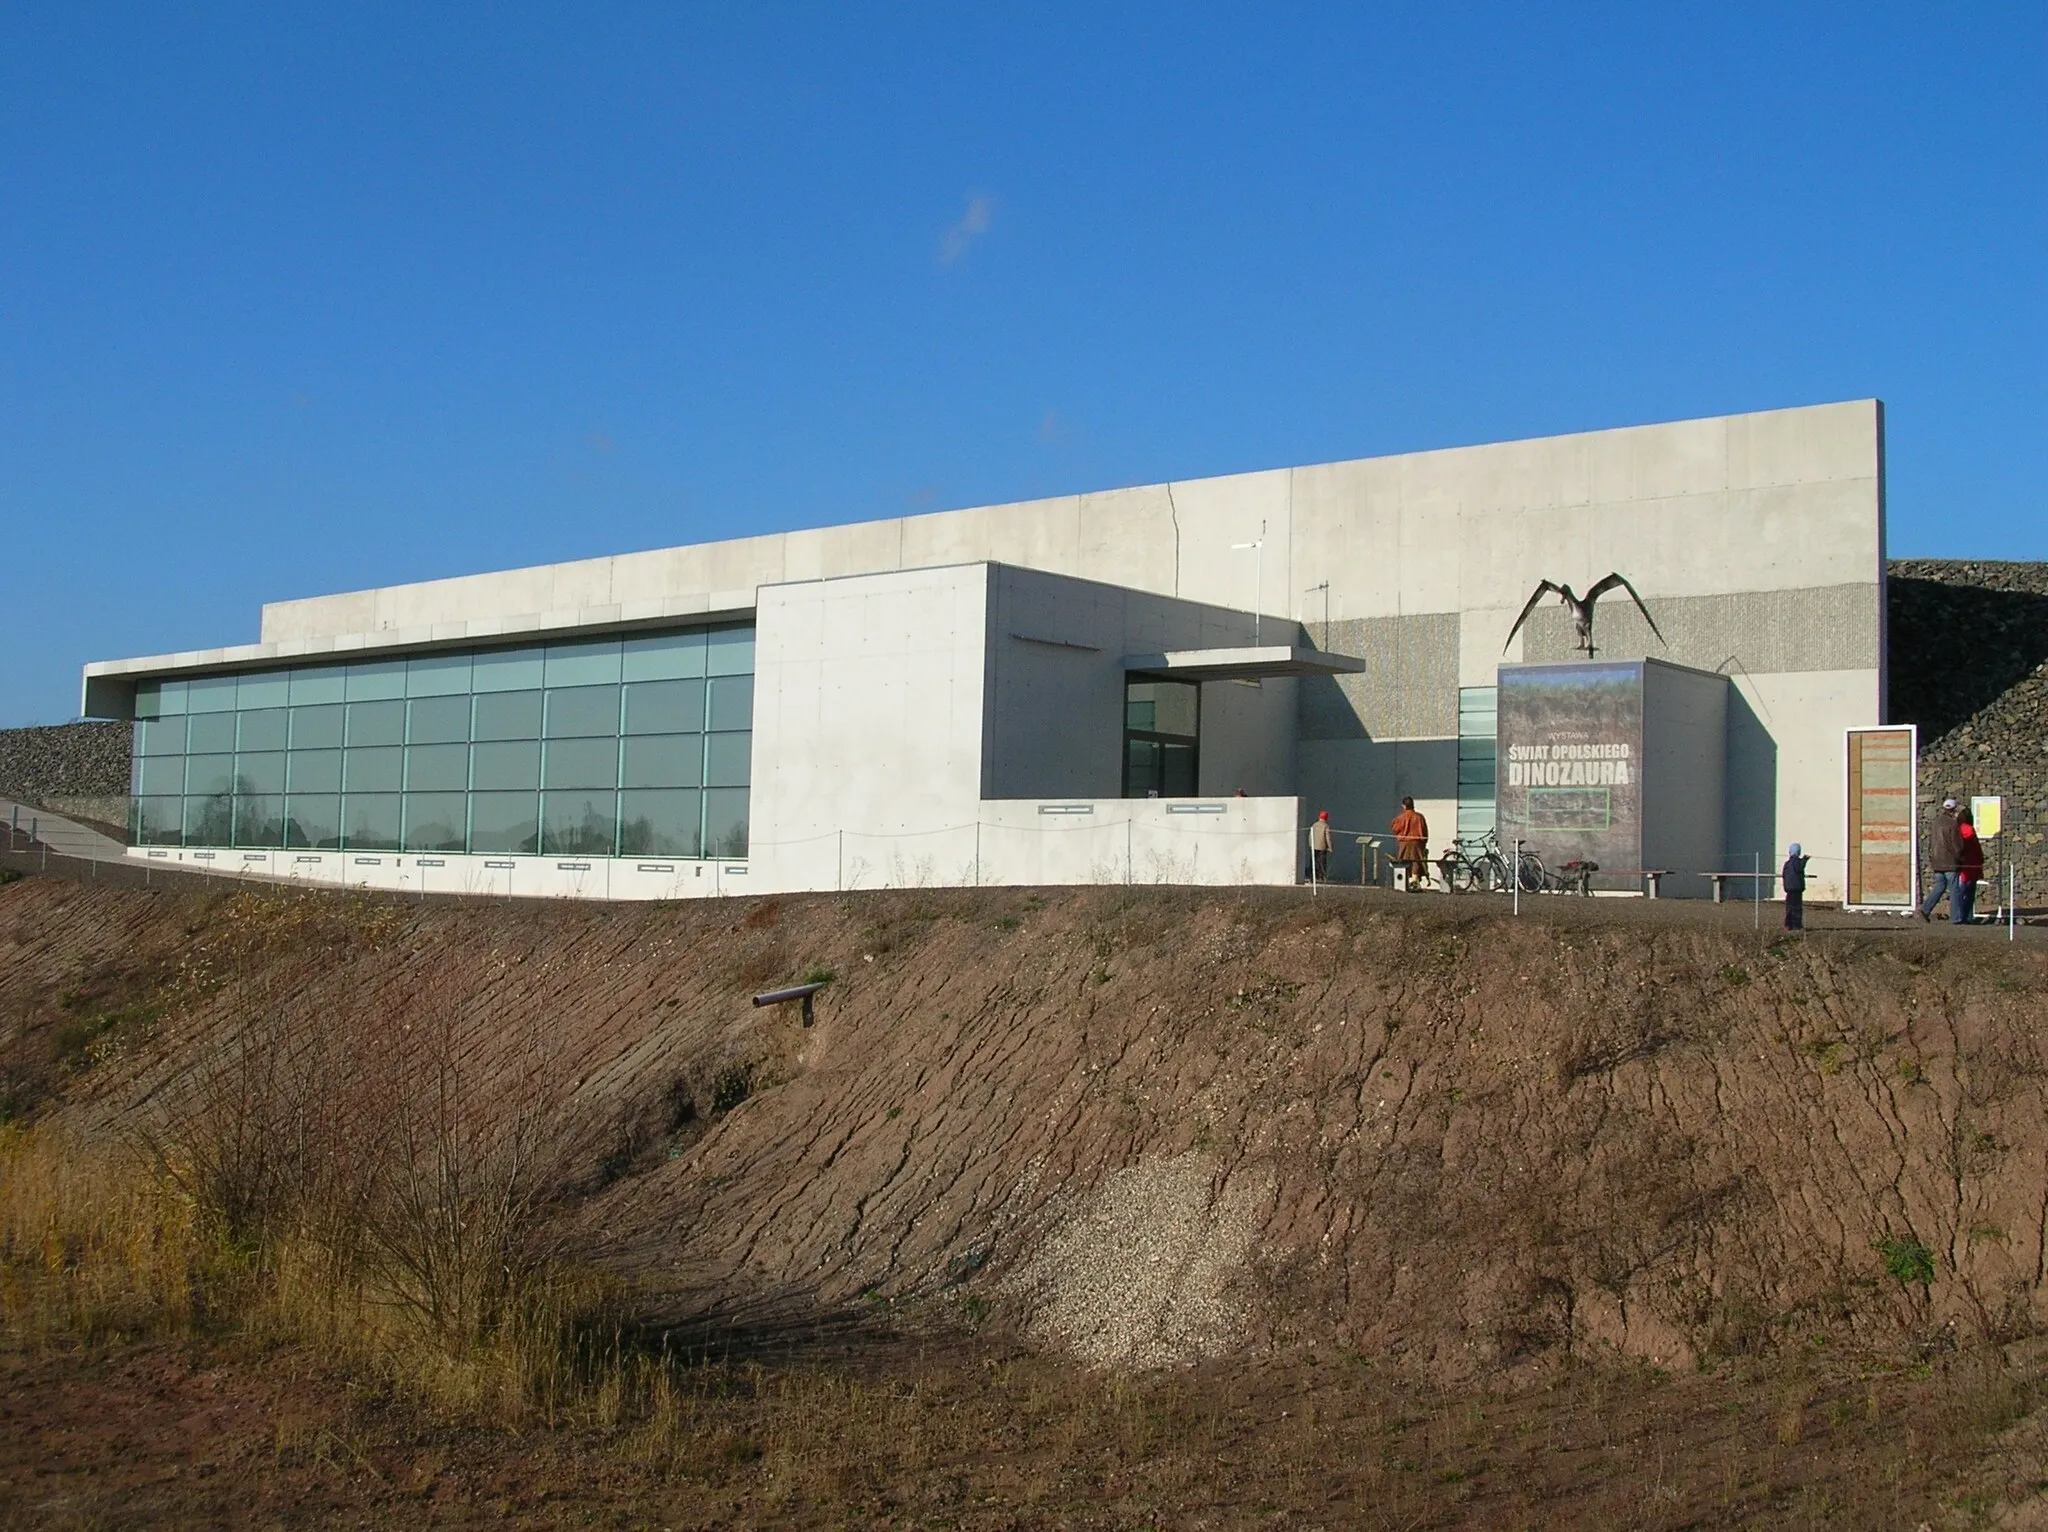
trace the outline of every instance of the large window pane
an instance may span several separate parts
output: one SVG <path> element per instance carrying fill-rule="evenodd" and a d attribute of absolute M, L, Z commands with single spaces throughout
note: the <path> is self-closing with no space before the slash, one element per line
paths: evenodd
<path fill-rule="evenodd" d="M 541 850 L 543 854 L 609 856 L 615 852 L 617 795 L 611 792 L 571 791 L 542 793 Z"/>
<path fill-rule="evenodd" d="M 139 755 L 156 756 L 180 755 L 184 753 L 187 729 L 187 718 L 180 716 L 136 723 L 134 731 L 135 753 Z"/>
<path fill-rule="evenodd" d="M 543 786 L 550 788 L 611 788 L 617 785 L 619 741 L 615 738 L 552 740 L 545 746 Z"/>
<path fill-rule="evenodd" d="M 404 694 L 406 663 L 403 659 L 390 661 L 352 664 L 346 667 L 345 696 L 348 702 L 402 698 Z"/>
<path fill-rule="evenodd" d="M 715 630 L 708 635 L 707 670 L 711 676 L 751 675 L 754 669 L 754 629 L 750 627 Z"/>
<path fill-rule="evenodd" d="M 614 684 L 550 690 L 547 694 L 545 729 L 547 738 L 602 736 L 616 737 L 619 732 L 620 712 L 620 688 Z"/>
<path fill-rule="evenodd" d="M 752 721 L 753 681 L 751 676 L 715 678 L 709 682 L 708 711 L 708 729 L 715 731 L 724 731 L 750 729 Z"/>
<path fill-rule="evenodd" d="M 401 820 L 401 797 L 398 793 L 350 794 L 344 797 L 344 828 L 343 843 L 346 848 L 368 850 L 375 849 L 394 850 L 399 848 Z"/>
<path fill-rule="evenodd" d="M 406 850 L 462 852 L 465 844 L 467 799 L 464 793 L 408 793 L 404 796 L 404 846 Z"/>
<path fill-rule="evenodd" d="M 187 757 L 185 788 L 187 796 L 226 795 L 233 789 L 234 759 L 229 753 Z"/>
<path fill-rule="evenodd" d="M 287 790 L 293 794 L 337 794 L 341 787 L 342 751 L 338 750 L 294 751 L 288 755 Z"/>
<path fill-rule="evenodd" d="M 286 786 L 286 754 L 282 751 L 243 754 L 236 756 L 235 779 L 237 792 L 249 794 L 283 794 Z"/>
<path fill-rule="evenodd" d="M 537 850 L 538 794 L 534 792 L 473 792 L 469 797 L 471 821 L 470 845 L 472 853 L 533 853 Z"/>
<path fill-rule="evenodd" d="M 696 858 L 701 855 L 701 794 L 692 790 L 629 791 L 621 794 L 621 855 L 658 855 Z"/>
<path fill-rule="evenodd" d="M 666 734 L 703 731 L 705 684 L 702 680 L 687 679 L 636 683 L 626 686 L 624 731 L 628 734 Z"/>
<path fill-rule="evenodd" d="M 549 689 L 619 682 L 621 678 L 621 641 L 616 639 L 584 642 L 551 644 L 546 648 L 544 685 Z"/>
<path fill-rule="evenodd" d="M 474 701 L 474 738 L 478 740 L 538 740 L 541 733 L 542 693 L 536 690 L 478 695 Z"/>
<path fill-rule="evenodd" d="M 750 779 L 751 733 L 713 734 L 707 737 L 705 776 L 706 785 L 714 787 L 745 787 Z"/>
<path fill-rule="evenodd" d="M 344 709 L 339 703 L 330 705 L 295 706 L 291 709 L 290 744 L 292 749 L 309 749 L 338 748 L 342 745 Z"/>
<path fill-rule="evenodd" d="M 540 785 L 540 746 L 538 742 L 515 741 L 507 742 L 479 743 L 472 747 L 473 759 L 471 787 L 477 791 L 494 790 L 534 789 Z"/>
<path fill-rule="evenodd" d="M 246 674 L 237 679 L 237 709 L 244 712 L 282 708 L 288 703 L 289 672 L 278 671 Z"/>
<path fill-rule="evenodd" d="M 705 855 L 737 858 L 746 856 L 748 848 L 748 791 L 744 789 L 714 789 L 706 791 Z"/>
<path fill-rule="evenodd" d="M 283 707 L 238 713 L 238 749 L 245 751 L 280 751 L 286 748 L 288 713 Z"/>
<path fill-rule="evenodd" d="M 347 709 L 347 745 L 398 745 L 404 740 L 405 704 L 401 699 L 369 702 L 351 702 Z"/>
<path fill-rule="evenodd" d="M 236 719 L 233 713 L 210 713 L 190 716 L 187 751 L 193 755 L 231 752 L 234 748 Z"/>
<path fill-rule="evenodd" d="M 1190 683 L 1165 681 L 1131 681 L 1126 686 L 1126 725 L 1128 729 L 1192 739 L 1199 734 L 1199 686 Z"/>
<path fill-rule="evenodd" d="M 284 800 L 281 795 L 256 795 L 238 794 L 234 800 L 234 844 L 241 847 L 264 848 L 280 847 L 283 843 L 283 818 Z"/>
<path fill-rule="evenodd" d="M 706 660 L 706 635 L 701 629 L 688 632 L 624 640 L 623 679 L 629 682 L 704 676 Z"/>
<path fill-rule="evenodd" d="M 411 745 L 406 752 L 405 785 L 407 792 L 426 792 L 465 791 L 468 786 L 468 746 L 459 744 Z"/>
<path fill-rule="evenodd" d="M 396 792 L 402 787 L 403 751 L 400 747 L 380 747 L 364 749 L 350 749 L 344 752 L 344 791 L 351 794 L 362 792 Z"/>
<path fill-rule="evenodd" d="M 406 694 L 411 697 L 428 697 L 466 695 L 471 690 L 472 662 L 469 653 L 417 656 L 407 661 Z"/>
<path fill-rule="evenodd" d="M 158 719 L 184 715 L 186 711 L 186 683 L 182 681 L 142 682 L 136 689 L 135 707 L 137 719 Z"/>
<path fill-rule="evenodd" d="M 1190 745 L 1168 743 L 1162 746 L 1161 771 L 1163 797 L 1190 797 L 1196 795 L 1196 750 Z"/>
<path fill-rule="evenodd" d="M 229 676 L 191 679 L 187 684 L 188 711 L 194 713 L 211 713 L 232 712 L 236 705 L 237 678 Z"/>
<path fill-rule="evenodd" d="M 543 685 L 544 660 L 540 649 L 524 648 L 473 655 L 472 686 L 477 693 L 524 691 L 538 691 Z"/>
<path fill-rule="evenodd" d="M 136 799 L 133 825 L 136 842 L 143 845 L 178 845 L 182 841 L 183 797 L 157 796 Z"/>
<path fill-rule="evenodd" d="M 338 704 L 345 700 L 345 668 L 340 665 L 295 669 L 289 673 L 289 702 L 295 708 L 305 705 Z"/>
<path fill-rule="evenodd" d="M 295 793 L 287 798 L 286 846 L 304 849 L 333 849 L 339 845 L 341 801 L 338 795 L 302 795 Z"/>
<path fill-rule="evenodd" d="M 184 841 L 187 846 L 226 847 L 232 843 L 232 799 L 229 794 L 221 793 L 202 797 L 187 796 L 184 800 Z"/>
<path fill-rule="evenodd" d="M 183 794 L 185 763 L 182 756 L 146 757 L 136 761 L 133 789 L 138 796 L 164 797 Z"/>
<path fill-rule="evenodd" d="M 702 783 L 703 737 L 697 734 L 632 737 L 625 741 L 621 783 L 626 788 L 696 787 Z"/>
<path fill-rule="evenodd" d="M 467 694 L 460 696 L 440 696 L 415 699 L 408 704 L 407 740 L 411 743 L 432 743 L 463 742 L 469 739 L 471 700 Z"/>

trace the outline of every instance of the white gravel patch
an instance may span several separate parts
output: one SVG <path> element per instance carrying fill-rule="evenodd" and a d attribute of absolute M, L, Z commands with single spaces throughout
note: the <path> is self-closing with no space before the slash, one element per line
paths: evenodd
<path fill-rule="evenodd" d="M 1025 1303 L 1028 1331 L 1097 1366 L 1144 1369 L 1176 1365 L 1238 1349 L 1244 1342 L 1249 1314 L 1247 1264 L 1257 1233 L 1255 1210 L 1272 1189 L 1241 1173 L 1216 1192 L 1219 1162 L 1196 1150 L 1169 1159 L 1145 1162 L 1121 1170 L 1059 1223 L 1033 1257 L 1004 1286 Z"/>

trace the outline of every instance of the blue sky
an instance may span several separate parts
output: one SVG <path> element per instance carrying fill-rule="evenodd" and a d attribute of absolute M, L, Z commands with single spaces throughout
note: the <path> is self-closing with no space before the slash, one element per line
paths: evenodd
<path fill-rule="evenodd" d="M 2048 9 L 2036 5 L 1207 7 L 175 6 L 12 3 L 0 28 L 0 726 L 71 717 L 83 660 L 253 640 L 263 599 L 1057 492 L 1871 395 L 1887 400 L 1894 553 L 2047 559 Z"/>

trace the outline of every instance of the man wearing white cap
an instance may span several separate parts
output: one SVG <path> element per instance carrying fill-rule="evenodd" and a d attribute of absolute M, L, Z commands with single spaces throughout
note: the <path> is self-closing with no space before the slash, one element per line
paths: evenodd
<path fill-rule="evenodd" d="M 1803 853 L 1800 843 L 1790 844 L 1788 858 L 1781 870 L 1781 877 L 1784 893 L 1784 928 L 1789 931 L 1803 930 L 1803 894 L 1806 884 L 1806 867 L 1810 857 Z"/>
<path fill-rule="evenodd" d="M 1957 877 L 1961 861 L 1961 839 L 1958 827 L 1958 804 L 1954 798 L 1946 798 L 1932 818 L 1928 852 L 1930 875 L 1927 892 L 1918 908 L 1918 913 L 1923 922 L 1930 921 L 1933 910 L 1945 895 L 1950 899 L 1950 919 L 1957 916 L 1960 889 Z"/>

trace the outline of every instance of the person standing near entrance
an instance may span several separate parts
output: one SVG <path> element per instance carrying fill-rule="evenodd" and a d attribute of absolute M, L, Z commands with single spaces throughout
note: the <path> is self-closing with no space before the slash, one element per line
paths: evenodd
<path fill-rule="evenodd" d="M 1328 810 L 1319 812 L 1309 831 L 1309 842 L 1311 853 L 1311 880 L 1318 883 L 1328 881 L 1328 866 L 1332 843 L 1332 835 Z"/>
<path fill-rule="evenodd" d="M 1804 854 L 1800 843 L 1792 843 L 1789 848 L 1788 858 L 1780 872 L 1784 894 L 1784 928 L 1789 931 L 1803 930 L 1803 894 L 1806 884 L 1806 867 L 1811 858 Z"/>
<path fill-rule="evenodd" d="M 1984 854 L 1982 842 L 1975 829 L 1973 815 L 1970 809 L 1962 808 L 1957 811 L 1958 859 L 1956 888 L 1951 895 L 1951 921 L 1958 924 L 1971 925 L 1975 923 L 1974 907 L 1978 886 L 1983 876 Z"/>
<path fill-rule="evenodd" d="M 1390 829 L 1396 841 L 1397 858 L 1407 870 L 1407 889 L 1412 892 L 1427 881 L 1427 848 L 1428 828 L 1426 818 L 1415 810 L 1413 797 L 1404 796 L 1401 801 L 1403 810 L 1391 821 Z"/>
<path fill-rule="evenodd" d="M 1933 817 L 1930 832 L 1928 857 L 1930 873 L 1928 890 L 1917 910 L 1923 922 L 1931 921 L 1932 911 L 1945 895 L 1949 898 L 1951 921 L 1959 914 L 1959 885 L 1957 876 L 1961 858 L 1961 840 L 1958 830 L 1958 804 L 1954 798 L 1947 798 Z"/>

